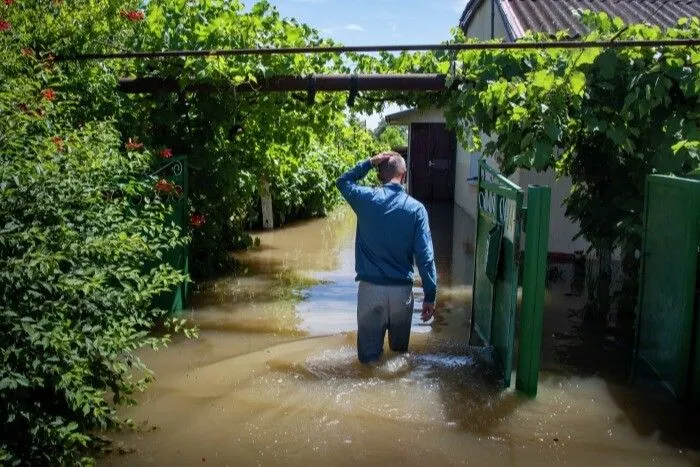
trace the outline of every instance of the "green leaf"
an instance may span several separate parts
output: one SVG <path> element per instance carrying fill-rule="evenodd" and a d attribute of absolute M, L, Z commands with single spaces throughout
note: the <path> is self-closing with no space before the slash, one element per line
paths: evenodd
<path fill-rule="evenodd" d="M 554 83 L 555 79 L 552 73 L 548 70 L 540 70 L 533 73 L 532 85 L 539 87 L 543 89 L 550 89 Z"/>
<path fill-rule="evenodd" d="M 572 92 L 576 95 L 582 95 L 584 89 L 586 84 L 586 79 L 585 74 L 579 71 L 572 72 L 569 80 Z"/>

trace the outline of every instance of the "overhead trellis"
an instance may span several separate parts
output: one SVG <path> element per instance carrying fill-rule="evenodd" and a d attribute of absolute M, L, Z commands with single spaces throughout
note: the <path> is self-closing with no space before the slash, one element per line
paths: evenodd
<path fill-rule="evenodd" d="M 577 41 L 493 42 L 450 43 L 444 44 L 386 45 L 354 46 L 326 46 L 271 48 L 253 48 L 193 50 L 139 51 L 132 51 L 112 53 L 96 53 L 57 57 L 56 61 L 71 61 L 126 59 L 138 58 L 145 59 L 176 57 L 244 56 L 251 55 L 329 54 L 389 52 L 422 51 L 447 51 L 486 50 L 561 49 L 611 48 L 648 47 L 684 47 L 700 45 L 700 38 L 691 38 L 687 39 L 633 40 Z"/>
<path fill-rule="evenodd" d="M 448 76 L 441 74 L 388 74 L 378 75 L 335 74 L 331 75 L 290 76 L 277 76 L 257 79 L 255 83 L 246 83 L 235 85 L 228 83 L 194 83 L 182 86 L 175 78 L 150 77 L 130 78 L 124 78 L 119 80 L 119 89 L 126 93 L 155 93 L 194 92 L 276 92 L 303 91 L 313 94 L 318 91 L 323 92 L 339 92 L 350 91 L 352 99 L 348 99 L 350 105 L 359 91 L 440 91 L 445 89 Z"/>
<path fill-rule="evenodd" d="M 446 89 L 447 75 L 441 74 L 377 74 L 373 75 L 333 74 L 334 75 L 284 76 L 261 77 L 255 81 L 235 85 L 228 83 L 193 83 L 182 86 L 176 78 L 150 77 L 120 78 L 119 88 L 122 92 L 133 93 L 214 92 L 274 92 L 305 91 L 312 97 L 317 91 L 328 92 L 350 92 L 348 103 L 351 107 L 360 91 L 438 91 Z M 160 59 L 178 57 L 228 57 L 256 55 L 260 56 L 306 54 L 328 54 L 427 51 L 455 52 L 473 50 L 576 49 L 599 48 L 661 47 L 692 47 L 700 45 L 700 38 L 685 39 L 580 41 L 500 42 L 489 42 L 401 45 L 341 46 L 270 48 L 252 48 L 200 50 L 131 51 L 114 53 L 98 53 L 56 57 L 56 61 L 111 60 L 118 59 Z"/>

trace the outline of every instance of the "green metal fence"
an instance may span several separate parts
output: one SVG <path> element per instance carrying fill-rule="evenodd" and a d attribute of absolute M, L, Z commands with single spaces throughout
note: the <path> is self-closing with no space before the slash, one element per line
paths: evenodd
<path fill-rule="evenodd" d="M 654 377 L 677 398 L 700 404 L 700 297 L 698 293 L 698 280 L 700 237 L 700 181 L 674 177 L 653 175 L 648 177 L 646 183 L 643 245 L 641 259 L 639 309 L 637 320 L 637 335 L 634 376 L 638 378 Z"/>

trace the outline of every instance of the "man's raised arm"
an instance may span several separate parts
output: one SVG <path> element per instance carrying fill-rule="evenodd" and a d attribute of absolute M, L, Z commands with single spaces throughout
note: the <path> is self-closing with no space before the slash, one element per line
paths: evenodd
<path fill-rule="evenodd" d="M 389 158 L 390 156 L 382 153 L 359 163 L 353 168 L 341 175 L 336 182 L 336 185 L 342 195 L 354 210 L 360 200 L 372 196 L 373 190 L 369 188 L 358 185 L 357 182 L 364 178 L 368 174 L 372 167 L 378 165 Z"/>

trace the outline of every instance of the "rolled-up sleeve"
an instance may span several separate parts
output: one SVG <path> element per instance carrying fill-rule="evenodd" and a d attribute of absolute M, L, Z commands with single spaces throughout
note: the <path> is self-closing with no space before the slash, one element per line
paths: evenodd
<path fill-rule="evenodd" d="M 417 214 L 415 231 L 414 232 L 414 252 L 416 263 L 422 282 L 425 302 L 435 304 L 437 289 L 437 278 L 432 241 L 427 212 L 422 205 Z"/>

